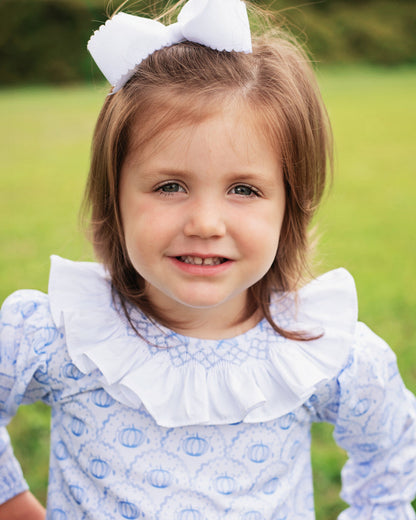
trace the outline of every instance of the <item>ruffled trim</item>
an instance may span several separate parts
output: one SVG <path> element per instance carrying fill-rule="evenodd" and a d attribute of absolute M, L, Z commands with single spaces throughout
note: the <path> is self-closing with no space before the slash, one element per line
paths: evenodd
<path fill-rule="evenodd" d="M 312 395 L 319 384 L 336 376 L 344 366 L 352 346 L 357 317 L 356 291 L 353 279 L 345 269 L 338 269 L 325 274 L 300 289 L 297 306 L 292 296 L 277 300 L 273 305 L 272 310 L 279 323 L 289 330 L 304 330 L 315 335 L 324 334 L 318 339 L 307 342 L 288 340 L 277 335 L 264 320 L 255 328 L 238 338 L 221 342 L 184 337 L 151 323 L 146 317 L 136 312 L 137 326 L 146 336 L 148 343 L 137 336 L 113 304 L 109 276 L 100 264 L 85 262 L 74 262 L 53 256 L 49 292 L 52 316 L 58 326 L 64 326 L 69 355 L 77 368 L 85 374 L 96 370 L 103 387 L 112 397 L 123 404 L 137 409 L 142 403 L 160 426 L 173 427 L 201 424 L 226 424 L 240 422 L 262 422 L 280 417 L 292 411 L 303 403 Z M 203 362 L 198 358 L 211 349 L 216 352 L 220 350 L 223 345 L 223 357 L 213 362 Z M 252 344 L 258 345 L 255 355 L 249 353 Z M 200 348 L 192 358 L 191 352 L 196 343 Z M 233 357 L 233 348 L 243 348 Z"/>

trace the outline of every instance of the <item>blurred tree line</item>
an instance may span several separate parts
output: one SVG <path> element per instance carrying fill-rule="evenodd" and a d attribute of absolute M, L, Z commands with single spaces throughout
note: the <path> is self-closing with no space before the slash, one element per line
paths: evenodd
<path fill-rule="evenodd" d="M 93 81 L 101 77 L 86 50 L 86 43 L 91 34 L 121 4 L 123 0 L 0 0 L 0 85 L 9 85 L 23 83 L 62 83 L 86 80 Z M 315 59 L 321 63 L 367 63 L 388 66 L 416 63 L 416 0 L 256 0 L 252 2 L 279 12 L 294 35 L 307 45 Z M 167 0 L 130 0 L 127 4 L 127 11 L 145 13 L 145 5 L 165 4 Z"/>

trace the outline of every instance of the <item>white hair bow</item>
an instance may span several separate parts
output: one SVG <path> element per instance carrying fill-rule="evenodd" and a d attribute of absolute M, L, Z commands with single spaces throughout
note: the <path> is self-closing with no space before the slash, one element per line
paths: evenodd
<path fill-rule="evenodd" d="M 189 0 L 179 14 L 177 23 L 167 26 L 157 21 L 120 12 L 109 20 L 96 31 L 89 40 L 87 47 L 94 60 L 104 75 L 113 87 L 113 93 L 119 90 L 132 76 L 137 65 L 148 56 L 157 50 L 186 40 L 201 44 L 216 50 L 235 51 L 249 53 L 252 49 L 250 28 L 245 4 L 240 0 Z"/>

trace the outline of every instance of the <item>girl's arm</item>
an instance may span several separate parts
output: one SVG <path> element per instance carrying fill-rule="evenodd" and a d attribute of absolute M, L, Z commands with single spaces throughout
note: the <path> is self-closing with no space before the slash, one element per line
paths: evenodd
<path fill-rule="evenodd" d="M 414 520 L 416 516 L 411 504 L 416 492 L 416 398 L 405 388 L 397 367 L 395 355 L 383 340 L 378 337 L 362 324 L 358 324 L 355 344 L 348 364 L 338 377 L 338 396 L 321 409 L 321 419 L 334 423 L 334 437 L 338 444 L 347 451 L 349 458 L 342 472 L 342 490 L 341 497 L 351 506 L 339 515 L 338 520 L 376 520 L 381 519 Z"/>
<path fill-rule="evenodd" d="M 43 376 L 47 365 L 47 352 L 43 345 L 50 343 L 55 336 L 54 331 L 47 320 L 47 299 L 45 295 L 32 291 L 19 291 L 5 300 L 0 312 L 0 504 L 0 520 L 5 519 L 40 520 L 45 518 L 45 513 L 42 507 L 30 493 L 19 463 L 15 458 L 6 427 L 16 412 L 19 405 L 41 400 L 47 401 L 50 390 L 48 385 L 42 383 L 43 379 L 35 376 L 40 371 Z"/>
<path fill-rule="evenodd" d="M 24 491 L 24 492 L 16 496 L 4 503 L 0 505 L 0 520 L 44 520 L 46 513 L 43 507 L 29 491 Z"/>

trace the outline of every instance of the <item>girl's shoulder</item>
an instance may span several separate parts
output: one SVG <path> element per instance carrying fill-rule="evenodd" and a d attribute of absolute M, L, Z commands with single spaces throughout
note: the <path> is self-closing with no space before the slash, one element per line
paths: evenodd
<path fill-rule="evenodd" d="M 48 294 L 38 290 L 26 289 L 17 290 L 6 298 L 1 306 L 1 323 L 17 328 L 33 326 L 42 327 L 48 326 L 58 328 L 62 323 L 62 311 L 66 308 L 71 308 L 80 304 L 80 297 L 84 302 L 87 296 L 91 295 L 91 300 L 102 297 L 103 291 L 103 281 L 106 280 L 104 268 L 99 264 L 92 262 L 75 262 L 61 258 L 57 256 L 52 256 L 48 292 Z"/>
<path fill-rule="evenodd" d="M 272 315 L 278 324 L 284 325 L 284 320 L 289 329 L 310 331 L 313 336 L 320 335 L 319 330 L 333 328 L 350 333 L 354 331 L 358 316 L 357 294 L 354 280 L 351 274 L 344 268 L 338 268 L 320 275 L 305 285 L 296 293 L 277 293 L 272 300 L 271 307 Z"/>
<path fill-rule="evenodd" d="M 32 290 L 22 289 L 13 293 L 5 299 L 1 307 L 1 322 L 2 328 L 6 327 L 10 327 L 17 330 L 26 327 L 37 327 L 54 326 L 53 320 L 51 315 L 48 295 L 38 290 Z"/>
<path fill-rule="evenodd" d="M 95 262 L 81 261 L 71 261 L 52 254 L 48 291 L 50 302 L 51 313 L 56 324 L 62 323 L 63 314 L 76 312 L 78 310 L 83 313 L 88 310 L 94 313 L 94 308 L 99 301 L 106 305 L 111 304 L 111 283 L 110 278 L 102 265 Z"/>
<path fill-rule="evenodd" d="M 36 290 L 19 290 L 9 296 L 4 302 L 1 308 L 0 319 L 0 386 L 2 394 L 1 402 L 8 414 L 13 415 L 19 404 L 28 404 L 37 400 L 49 401 L 51 387 L 48 372 L 59 373 L 65 358 L 65 351 L 62 337 L 53 320 L 50 308 L 48 295 Z M 56 360 L 56 369 L 52 370 L 51 358 Z"/>
<path fill-rule="evenodd" d="M 306 374 L 302 378 L 308 379 L 314 373 L 313 366 L 320 372 L 320 367 L 324 367 L 328 375 L 333 374 L 342 369 L 348 358 L 356 334 L 358 319 L 358 309 L 356 288 L 354 280 L 350 273 L 342 267 L 328 272 L 314 279 L 301 288 L 297 293 L 277 293 L 271 303 L 271 314 L 277 325 L 289 332 L 301 332 L 307 340 L 291 340 L 283 341 L 281 337 L 276 338 L 277 347 L 271 349 L 272 358 L 275 354 L 287 361 L 288 370 L 292 370 L 298 378 L 303 370 Z M 298 359 L 292 362 L 296 357 L 293 353 L 299 353 Z"/>

